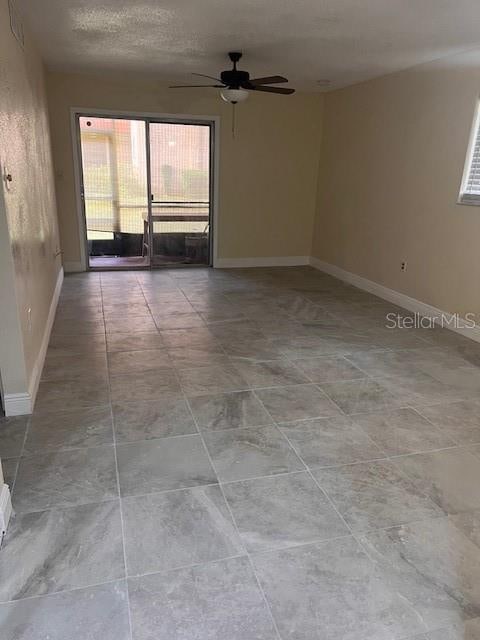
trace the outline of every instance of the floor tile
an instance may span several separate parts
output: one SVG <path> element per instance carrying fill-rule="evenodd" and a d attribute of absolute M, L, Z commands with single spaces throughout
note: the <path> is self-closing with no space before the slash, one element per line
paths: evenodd
<path fill-rule="evenodd" d="M 25 455 L 41 452 L 52 452 L 64 449 L 90 447 L 113 443 L 113 437 L 112 422 L 110 406 L 107 405 L 103 407 L 82 409 L 74 411 L 61 411 L 57 413 L 42 414 L 38 415 L 34 413 L 32 417 L 25 446 Z"/>
<path fill-rule="evenodd" d="M 164 343 L 168 348 L 189 347 L 199 346 L 200 347 L 205 347 L 218 346 L 220 344 L 206 326 L 185 329 L 163 330 L 159 332 Z"/>
<path fill-rule="evenodd" d="M 110 377 L 110 390 L 112 402 L 128 402 L 154 400 L 160 399 L 167 394 L 180 394 L 180 387 L 177 376 L 172 368 L 159 368 L 154 370 L 118 375 L 114 375 Z"/>
<path fill-rule="evenodd" d="M 286 354 L 286 348 L 292 338 L 304 335 L 305 331 L 301 323 L 290 317 L 281 317 L 271 314 L 270 317 L 256 318 L 255 323 L 259 332 L 273 344 L 275 349 L 279 352 L 281 357 L 290 357 L 291 354 Z"/>
<path fill-rule="evenodd" d="M 130 495 L 137 495 L 200 485 L 213 484 L 217 482 L 217 477 L 211 466 L 201 440 L 200 436 L 193 435 L 137 442 L 117 446 L 117 456 L 119 471 L 121 493 L 125 496 Z"/>
<path fill-rule="evenodd" d="M 469 540 L 446 518 L 437 518 L 399 527 L 368 533 L 358 539 L 377 566 L 378 572 L 388 586 L 413 607 L 421 621 L 428 631 L 461 622 L 466 618 L 478 616 L 480 601 L 480 559 L 478 547 Z"/>
<path fill-rule="evenodd" d="M 281 429 L 306 465 L 313 468 L 317 467 L 337 465 L 381 458 L 385 457 L 385 453 L 358 427 L 348 417 L 337 417 L 300 421 L 281 425 Z"/>
<path fill-rule="evenodd" d="M 347 538 L 273 552 L 253 555 L 253 562 L 282 638 L 294 638 L 300 640 L 387 640 L 406 637 L 424 631 L 410 598 L 403 598 L 385 584 L 378 575 L 374 564 L 352 538 Z"/>
<path fill-rule="evenodd" d="M 229 321 L 214 323 L 208 325 L 209 331 L 222 342 L 226 342 L 231 344 L 232 340 L 261 340 L 265 339 L 265 335 L 259 329 L 255 322 L 247 319 L 240 319 L 235 321 Z"/>
<path fill-rule="evenodd" d="M 298 330 L 291 335 L 274 340 L 274 343 L 287 358 L 295 360 L 299 359 L 303 360 L 307 358 L 331 355 L 341 355 L 345 350 L 336 345 L 315 336 L 298 335 Z"/>
<path fill-rule="evenodd" d="M 161 330 L 190 328 L 201 327 L 205 325 L 204 321 L 199 313 L 180 313 L 173 315 L 162 315 L 154 314 L 154 320 L 157 328 Z"/>
<path fill-rule="evenodd" d="M 135 640 L 149 640 L 153 638 L 173 640 L 201 639 L 218 640 L 278 640 L 273 624 L 247 558 L 235 558 L 191 568 L 155 574 L 128 580 L 132 615 L 133 633 Z"/>
<path fill-rule="evenodd" d="M 227 393 L 198 396 L 190 398 L 189 403 L 196 421 L 201 430 L 219 430 L 272 424 L 271 418 L 252 391 L 239 391 Z"/>
<path fill-rule="evenodd" d="M 0 459 L 4 459 L 12 457 L 17 457 L 20 455 L 24 443 L 26 430 L 29 422 L 29 416 L 20 416 L 18 417 L 4 418 L 0 416 Z"/>
<path fill-rule="evenodd" d="M 251 361 L 262 361 L 280 359 L 284 358 L 283 352 L 270 341 L 265 339 L 234 339 L 231 342 L 226 340 L 222 342 L 223 348 L 227 355 L 235 359 Z"/>
<path fill-rule="evenodd" d="M 215 345 L 207 345 L 205 346 L 193 346 L 170 348 L 168 352 L 172 365 L 179 369 L 185 369 L 203 366 L 222 365 L 229 365 L 228 357 L 220 347 Z"/>
<path fill-rule="evenodd" d="M 107 503 L 84 505 L 67 509 L 58 509 L 19 515 L 12 519 L 0 553 L 0 602 L 82 587 L 125 577 L 119 505 L 117 500 Z M 19 570 L 19 558 L 22 558 L 22 571 Z"/>
<path fill-rule="evenodd" d="M 460 357 L 476 367 L 480 366 L 480 349 L 479 345 L 476 341 L 470 340 L 465 340 L 464 343 L 456 345 L 450 348 Z"/>
<path fill-rule="evenodd" d="M 171 362 L 168 354 L 165 348 L 160 349 L 156 349 L 136 351 L 114 352 L 108 354 L 108 368 L 110 375 L 125 374 L 133 374 L 142 373 L 148 370 L 163 368 L 171 366 Z"/>
<path fill-rule="evenodd" d="M 81 356 L 77 354 L 66 356 L 61 356 L 53 355 L 46 358 L 42 374 L 42 380 L 56 381 L 69 380 L 88 380 L 93 378 L 101 380 L 106 378 L 107 372 L 106 358 L 104 353 L 97 353 L 93 352 Z"/>
<path fill-rule="evenodd" d="M 113 333 L 143 333 L 151 331 L 155 331 L 156 327 L 154 320 L 150 317 L 146 316 L 140 316 L 135 318 L 123 318 L 119 317 L 112 319 L 106 319 L 105 324 L 107 335 Z"/>
<path fill-rule="evenodd" d="M 453 626 L 439 630 L 429 632 L 423 636 L 418 638 L 418 640 L 477 640 L 480 638 L 480 617 L 478 618 L 457 623 Z M 417 640 L 417 638 L 415 638 L 411 640 Z"/>
<path fill-rule="evenodd" d="M 230 483 L 223 485 L 224 492 L 231 509 L 241 537 L 248 551 L 255 552 L 288 547 L 306 543 L 328 539 L 349 534 L 348 530 L 307 471 L 289 474 Z"/>
<path fill-rule="evenodd" d="M 102 382 L 97 379 L 92 380 L 82 380 L 48 381 L 40 382 L 38 393 L 35 404 L 35 413 L 46 413 L 62 411 L 67 407 L 70 409 L 80 409 L 104 405 L 109 403 L 109 393 L 107 381 Z"/>
<path fill-rule="evenodd" d="M 254 427 L 221 431 L 203 432 L 204 439 L 213 463 L 221 481 L 230 481 L 290 472 L 304 469 L 303 465 L 289 444 L 276 427 L 268 426 L 266 427 Z"/>
<path fill-rule="evenodd" d="M 68 319 L 56 318 L 53 325 L 52 330 L 52 335 L 69 335 L 92 334 L 105 334 L 105 326 L 102 316 L 97 319 L 83 319 L 74 318 Z"/>
<path fill-rule="evenodd" d="M 458 448 L 434 452 L 404 456 L 394 459 L 400 469 L 412 479 L 420 490 L 429 495 L 446 513 L 455 513 L 480 507 L 480 493 L 477 488 L 480 484 L 480 460 L 467 450 Z"/>
<path fill-rule="evenodd" d="M 129 442 L 197 433 L 197 429 L 186 401 L 180 397 L 166 397 L 156 400 L 133 402 L 117 402 L 112 405 L 117 443 Z"/>
<path fill-rule="evenodd" d="M 427 406 L 422 406 L 418 407 L 418 411 L 450 438 L 459 444 L 473 444 L 480 443 L 480 403 L 475 401 L 458 401 L 460 402 L 443 403 Z"/>
<path fill-rule="evenodd" d="M 125 528 L 125 539 L 128 575 L 138 575 L 188 566 L 219 559 L 246 554 L 236 531 L 222 493 L 218 485 L 214 485 L 122 499 Z"/>
<path fill-rule="evenodd" d="M 424 329 L 393 329 L 385 327 L 385 323 L 384 319 L 387 314 L 382 311 L 381 320 L 372 328 L 372 322 L 365 332 L 370 336 L 373 345 L 375 345 L 375 349 L 390 349 L 395 350 L 425 348 Z"/>
<path fill-rule="evenodd" d="M 150 309 L 147 305 L 146 301 L 142 302 L 137 302 L 133 305 L 123 304 L 112 304 L 104 305 L 104 318 L 110 320 L 114 320 L 119 317 L 131 319 L 142 316 L 147 317 L 151 317 Z"/>
<path fill-rule="evenodd" d="M 412 352 L 408 350 L 397 351 L 377 350 L 348 355 L 347 360 L 361 370 L 370 376 L 376 378 L 380 378 L 384 376 L 407 375 L 418 373 L 419 370 Z"/>
<path fill-rule="evenodd" d="M 112 353 L 120 351 L 133 351 L 162 349 L 164 346 L 164 342 L 158 331 L 154 330 L 146 333 L 111 333 L 107 335 L 107 352 Z"/>
<path fill-rule="evenodd" d="M 41 510 L 54 507 L 65 507 L 108 500 L 118 496 L 114 451 L 113 446 L 102 446 L 100 447 L 88 448 L 33 455 L 21 459 L 17 474 L 13 503 L 15 510 L 20 513 Z"/>
<path fill-rule="evenodd" d="M 390 461 L 364 463 L 314 470 L 313 474 L 320 486 L 324 489 L 352 530 L 359 531 L 390 526 L 443 515 L 443 511 L 426 496 L 421 493 L 410 480 L 400 473 Z"/>
<path fill-rule="evenodd" d="M 449 516 L 450 522 L 467 538 L 480 549 L 480 511 L 479 509 L 452 515 Z"/>
<path fill-rule="evenodd" d="M 451 357 L 451 362 L 437 365 L 432 371 L 428 371 L 429 375 L 451 389 L 452 396 L 456 396 L 458 398 L 477 399 L 480 392 L 480 369 L 465 361 L 463 365 L 457 366 L 455 357 Z"/>
<path fill-rule="evenodd" d="M 427 404 L 433 404 L 441 401 L 462 399 L 462 395 L 456 388 L 439 381 L 427 374 L 423 373 L 419 373 L 406 376 L 401 376 L 385 377 L 381 379 L 382 386 L 390 391 L 400 402 L 404 406 L 419 406 Z"/>
<path fill-rule="evenodd" d="M 196 311 L 183 295 L 181 299 L 173 300 L 171 297 L 165 301 L 158 300 L 154 302 L 150 298 L 149 306 L 152 311 L 153 317 L 174 316 L 186 314 L 191 314 Z"/>
<path fill-rule="evenodd" d="M 308 380 L 293 364 L 279 360 L 256 362 L 239 361 L 235 360 L 235 366 L 250 386 L 255 388 L 279 386 L 307 383 Z"/>
<path fill-rule="evenodd" d="M 447 347 L 428 347 L 428 348 L 408 350 L 406 355 L 411 357 L 420 371 L 441 380 L 442 372 L 446 372 L 450 371 L 453 373 L 469 365 L 472 370 L 472 365 L 466 358 L 462 357 L 461 353 L 455 349 Z M 476 367 L 473 364 L 473 369 Z"/>
<path fill-rule="evenodd" d="M 70 320 L 74 319 L 81 320 L 99 320 L 103 319 L 103 310 L 101 302 L 97 304 L 86 306 L 77 302 L 71 302 L 71 304 L 66 303 L 62 303 L 59 301 L 55 317 L 55 321 L 60 320 Z"/>
<path fill-rule="evenodd" d="M 439 449 L 451 446 L 456 444 L 448 435 L 435 427 L 419 413 L 412 409 L 407 408 L 384 411 L 377 413 L 362 414 L 354 417 L 354 422 L 361 427 L 374 442 L 389 455 L 395 455 Z"/>
<path fill-rule="evenodd" d="M 366 377 L 364 372 L 363 372 L 342 356 L 323 356 L 321 357 L 295 360 L 295 364 L 312 382 L 319 383 L 326 383 L 357 379 Z"/>
<path fill-rule="evenodd" d="M 130 634 L 126 585 L 125 580 L 111 583 L 32 599 L 27 599 L 0 605 L 0 626 L 4 640 L 79 640 L 130 640 Z"/>
<path fill-rule="evenodd" d="M 248 388 L 248 384 L 239 372 L 232 365 L 214 365 L 189 369 L 183 369 L 178 372 L 180 382 L 185 393 L 189 396 L 203 395 L 211 393 L 217 393 L 229 391 L 243 390 Z"/>
<path fill-rule="evenodd" d="M 401 404 L 399 400 L 383 386 L 383 379 L 381 384 L 373 380 L 363 379 L 359 380 L 324 384 L 320 386 L 334 402 L 347 414 L 368 413 L 381 410 L 387 408 L 392 408 Z"/>
<path fill-rule="evenodd" d="M 313 384 L 306 384 L 257 390 L 256 394 L 273 418 L 278 422 L 287 422 L 311 418 L 326 417 L 337 415 L 341 413 L 337 405 L 332 402 L 323 391 Z"/>
<path fill-rule="evenodd" d="M 95 353 L 95 352 L 104 353 L 106 348 L 106 341 L 105 334 L 95 334 L 91 335 L 55 335 L 51 336 L 48 348 L 47 355 L 65 355 Z"/>

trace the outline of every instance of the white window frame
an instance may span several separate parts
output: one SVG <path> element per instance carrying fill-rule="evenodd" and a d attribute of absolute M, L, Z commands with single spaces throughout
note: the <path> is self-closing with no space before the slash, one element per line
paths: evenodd
<path fill-rule="evenodd" d="M 477 137 L 480 137 L 480 97 L 477 98 L 472 126 L 470 133 L 468 146 L 460 190 L 457 203 L 460 204 L 474 206 L 480 206 L 480 194 L 476 195 L 470 193 L 466 190 L 469 180 L 471 168 Z"/>

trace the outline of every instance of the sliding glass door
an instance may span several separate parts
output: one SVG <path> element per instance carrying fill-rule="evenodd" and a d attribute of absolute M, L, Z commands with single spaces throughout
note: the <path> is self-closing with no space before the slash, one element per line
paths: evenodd
<path fill-rule="evenodd" d="M 210 260 L 213 124 L 208 122 L 199 124 L 185 121 L 159 121 L 146 118 L 125 118 L 78 115 L 78 126 L 81 174 L 80 179 L 82 203 L 90 268 L 143 268 L 151 266 L 208 265 Z"/>
<path fill-rule="evenodd" d="M 206 125 L 160 122 L 151 122 L 149 127 L 151 191 L 151 219 L 152 241 L 151 259 L 153 265 L 176 264 L 209 264 L 210 187 L 210 126 Z"/>
<path fill-rule="evenodd" d="M 81 149 L 82 183 L 82 197 L 84 210 L 89 262 L 90 267 L 110 267 L 125 268 L 149 265 L 149 257 L 142 247 L 143 229 L 143 220 L 148 218 L 147 163 L 145 122 L 141 120 L 100 117 L 79 117 L 79 126 Z"/>

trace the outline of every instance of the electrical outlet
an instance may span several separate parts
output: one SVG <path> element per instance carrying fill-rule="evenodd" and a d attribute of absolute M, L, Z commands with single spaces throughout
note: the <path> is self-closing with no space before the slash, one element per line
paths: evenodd
<path fill-rule="evenodd" d="M 27 313 L 27 323 L 28 331 L 31 332 L 32 328 L 32 309 L 30 308 L 28 308 Z"/>
<path fill-rule="evenodd" d="M 13 176 L 12 175 L 6 166 L 4 166 L 3 171 L 3 180 L 5 184 L 5 187 L 6 191 L 11 191 L 12 189 Z"/>
<path fill-rule="evenodd" d="M 407 269 L 407 263 L 406 261 L 402 261 L 401 264 L 401 271 L 405 272 Z"/>

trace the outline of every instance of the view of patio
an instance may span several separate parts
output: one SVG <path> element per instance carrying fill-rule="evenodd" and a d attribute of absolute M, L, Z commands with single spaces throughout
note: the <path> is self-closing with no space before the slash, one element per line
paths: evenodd
<path fill-rule="evenodd" d="M 97 117 L 79 117 L 83 178 L 83 191 L 88 249 L 92 266 L 106 266 L 109 257 L 142 259 L 135 262 L 140 266 L 173 262 L 208 263 L 208 244 L 210 201 L 210 130 L 209 126 L 160 122 L 148 123 L 144 120 Z M 150 181 L 151 215 L 149 220 L 149 183 Z M 147 144 L 147 125 L 149 129 L 149 150 Z"/>

